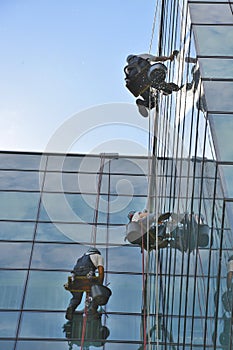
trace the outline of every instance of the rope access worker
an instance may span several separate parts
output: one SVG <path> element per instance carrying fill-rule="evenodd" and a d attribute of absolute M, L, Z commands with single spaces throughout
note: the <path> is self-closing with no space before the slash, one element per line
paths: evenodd
<path fill-rule="evenodd" d="M 140 96 L 143 99 L 139 98 L 136 101 L 140 114 L 144 117 L 148 117 L 148 110 L 153 109 L 156 104 L 156 97 L 151 92 L 151 87 L 159 91 L 163 92 L 164 95 L 169 95 L 174 91 L 178 91 L 181 87 L 172 82 L 169 83 L 165 82 L 167 71 L 167 67 L 162 63 L 168 60 L 173 61 L 179 52 L 175 50 L 170 56 L 155 56 L 148 54 L 129 55 L 127 58 L 128 65 L 124 68 L 125 76 L 126 86 L 132 94 L 136 97 Z"/>
<path fill-rule="evenodd" d="M 69 278 L 73 280 L 68 280 L 68 284 L 65 284 L 64 287 L 71 292 L 72 296 L 68 307 L 66 311 L 66 319 L 71 321 L 75 310 L 81 302 L 84 291 L 89 291 L 91 296 L 90 286 L 94 284 L 103 284 L 104 276 L 104 260 L 99 250 L 93 247 L 92 247 L 81 257 L 77 261 L 77 262 L 72 271 L 73 276 Z M 98 304 L 92 299 L 88 312 L 94 315 L 97 314 Z M 98 278 L 95 274 L 96 270 L 98 270 Z"/>
<path fill-rule="evenodd" d="M 141 244 L 142 235 L 144 235 L 145 239 L 147 238 L 147 231 L 149 226 L 149 244 L 150 248 L 155 248 L 156 238 L 156 234 L 158 234 L 158 248 L 164 248 L 168 246 L 168 241 L 166 235 L 166 226 L 164 223 L 164 221 L 168 220 L 172 213 L 169 212 L 159 215 L 157 224 L 155 224 L 156 218 L 155 213 L 149 214 L 146 208 L 142 212 L 138 211 L 130 211 L 128 214 L 129 223 L 127 226 L 128 228 L 127 239 L 132 243 L 138 244 L 137 243 Z M 134 227 L 132 232 L 130 229 L 130 223 L 137 223 L 140 225 L 137 233 Z M 156 228 L 157 225 L 157 230 Z"/>

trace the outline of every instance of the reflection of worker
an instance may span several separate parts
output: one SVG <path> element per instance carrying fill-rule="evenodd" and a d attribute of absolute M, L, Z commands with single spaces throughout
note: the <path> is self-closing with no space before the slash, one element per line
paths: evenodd
<path fill-rule="evenodd" d="M 138 233 L 140 237 L 145 234 L 149 233 L 149 242 L 150 248 L 155 248 L 156 244 L 156 235 L 158 238 L 158 246 L 159 248 L 163 248 L 167 247 L 169 242 L 168 242 L 166 234 L 166 225 L 164 221 L 168 220 L 171 215 L 170 211 L 160 215 L 157 215 L 154 213 L 149 214 L 146 208 L 142 212 L 138 211 L 130 211 L 128 215 L 130 222 L 135 222 L 139 224 L 140 224 L 140 229 Z M 126 238 L 129 239 L 129 236 Z"/>
<path fill-rule="evenodd" d="M 66 313 L 66 317 L 68 320 L 72 320 L 73 314 L 78 305 L 81 303 L 83 292 L 86 287 L 81 285 L 87 281 L 91 284 L 103 284 L 104 276 L 104 261 L 102 256 L 98 249 L 94 248 L 90 248 L 83 256 L 78 259 L 76 264 L 72 272 L 73 274 L 72 288 L 67 287 L 66 289 L 71 289 L 70 291 L 73 297 L 71 298 L 70 303 L 67 309 Z M 89 312 L 96 313 L 98 306 L 93 300 L 90 306 Z M 98 268 L 98 278 L 95 277 L 95 272 Z M 83 279 L 82 277 L 87 277 Z"/>
<path fill-rule="evenodd" d="M 232 284 L 233 272 L 233 255 L 231 256 L 230 256 L 228 260 L 227 271 L 227 288 L 230 289 L 232 288 Z"/>
<path fill-rule="evenodd" d="M 136 97 L 140 95 L 141 98 L 137 99 L 136 101 L 139 111 L 142 116 L 147 117 L 148 115 L 148 109 L 153 109 L 156 103 L 155 96 L 150 93 L 150 87 L 163 92 L 163 94 L 168 95 L 174 91 L 178 91 L 180 89 L 179 86 L 172 82 L 168 83 L 165 80 L 167 73 L 167 67 L 162 63 L 168 60 L 173 61 L 175 56 L 178 54 L 178 51 L 174 51 L 170 56 L 154 56 L 150 54 L 146 54 L 130 55 L 127 58 L 127 65 L 124 69 L 125 75 L 126 86 L 134 95 Z"/>

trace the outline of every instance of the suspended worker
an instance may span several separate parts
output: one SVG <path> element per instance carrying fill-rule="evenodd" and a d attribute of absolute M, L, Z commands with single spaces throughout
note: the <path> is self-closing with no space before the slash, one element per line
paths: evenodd
<path fill-rule="evenodd" d="M 153 87 L 155 90 L 163 92 L 164 95 L 169 95 L 174 91 L 178 91 L 181 87 L 172 82 L 167 83 L 165 80 L 167 73 L 167 67 L 162 63 L 168 60 L 173 61 L 179 52 L 175 50 L 170 56 L 155 56 L 148 54 L 129 55 L 127 58 L 127 65 L 124 69 L 125 75 L 126 86 L 132 94 L 136 97 L 141 96 L 136 101 L 140 114 L 144 117 L 148 117 L 148 110 L 153 109 L 156 104 L 156 96 L 150 92 Z"/>
<path fill-rule="evenodd" d="M 149 249 L 153 249 L 156 248 L 156 234 L 158 237 L 158 248 L 164 248 L 168 246 L 168 242 L 166 232 L 166 225 L 164 222 L 170 218 L 171 214 L 169 212 L 162 214 L 157 217 L 157 225 L 156 222 L 156 213 L 149 214 L 146 208 L 142 212 L 138 211 L 130 211 L 128 214 L 129 223 L 126 226 L 126 239 L 133 244 L 145 245 L 144 246 L 145 249 L 147 245 L 147 238 L 149 235 Z M 144 239 L 144 244 L 142 243 Z"/>
<path fill-rule="evenodd" d="M 91 297 L 91 291 L 90 286 L 94 284 L 103 284 L 104 276 L 104 260 L 100 252 L 97 248 L 91 247 L 85 254 L 78 259 L 76 264 L 71 272 L 73 274 L 72 279 L 68 284 L 64 285 L 65 289 L 69 290 L 72 295 L 69 305 L 66 311 L 66 319 L 72 320 L 74 311 L 78 306 L 81 302 L 83 295 L 83 291 L 89 291 Z M 94 315 L 97 315 L 98 304 L 92 299 L 88 312 Z M 98 276 L 96 276 L 96 270 L 98 270 Z"/>

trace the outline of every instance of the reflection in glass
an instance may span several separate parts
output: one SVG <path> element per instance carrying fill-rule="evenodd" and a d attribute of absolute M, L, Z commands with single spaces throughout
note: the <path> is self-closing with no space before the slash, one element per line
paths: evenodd
<path fill-rule="evenodd" d="M 202 26 L 194 25 L 194 31 L 196 35 L 197 41 L 199 48 L 199 55 L 208 56 L 233 56 L 233 26 L 223 26 L 225 25 L 219 26 L 212 25 L 206 26 Z"/>
<path fill-rule="evenodd" d="M 98 174 L 68 173 L 57 173 L 51 172 L 53 173 L 47 173 L 45 178 L 44 191 L 55 192 L 69 192 L 94 193 L 96 194 L 98 190 L 98 186 L 99 176 Z M 103 175 L 101 181 L 101 186 L 100 193 L 108 193 L 108 175 Z"/>
<path fill-rule="evenodd" d="M 201 23 L 207 24 L 207 23 L 211 24 L 222 23 L 220 24 L 232 23 L 232 14 L 230 9 L 229 4 L 212 4 L 210 7 L 210 4 L 194 4 L 190 3 L 189 6 L 191 17 L 192 22 L 194 23 L 203 24 Z"/>
<path fill-rule="evenodd" d="M 109 254 L 110 258 L 108 260 L 108 270 L 110 271 L 125 272 L 136 272 L 141 273 L 142 271 L 142 258 L 141 249 L 139 246 L 135 246 L 131 245 L 132 246 L 125 246 L 109 248 Z"/>
<path fill-rule="evenodd" d="M 64 313 L 60 312 L 45 312 L 47 313 L 39 312 L 23 312 L 22 317 L 20 330 L 19 337 L 30 338 L 50 338 L 48 339 L 57 338 L 65 338 L 63 331 L 63 325 L 65 322 Z"/>
<path fill-rule="evenodd" d="M 28 240 L 32 240 L 34 232 L 35 227 L 35 223 L 29 222 L 7 222 L 1 221 L 0 224 L 0 240 L 21 240 L 19 241 Z"/>
<path fill-rule="evenodd" d="M 136 275 L 108 274 L 108 281 L 110 284 L 111 289 L 113 293 L 106 306 L 106 312 L 116 312 L 137 313 L 141 313 L 142 307 L 142 275 Z"/>
<path fill-rule="evenodd" d="M 217 58 L 219 59 L 211 58 L 199 58 L 199 62 L 201 70 L 202 77 L 205 78 L 231 79 L 233 75 L 233 60 L 231 59 L 223 59 Z"/>
<path fill-rule="evenodd" d="M 138 176 L 118 175 L 113 175 L 111 176 L 110 185 L 110 193 L 112 194 L 125 195 L 143 195 L 147 194 L 148 188 L 147 176 Z"/>
<path fill-rule="evenodd" d="M 0 348 L 6 350 L 14 350 L 14 346 L 15 342 L 13 341 L 0 340 Z"/>
<path fill-rule="evenodd" d="M 34 247 L 32 261 L 32 268 L 53 269 L 58 269 L 71 271 L 73 268 L 74 262 L 76 262 L 77 258 L 86 252 L 87 247 L 77 244 L 55 244 L 49 243 L 45 244 L 41 243 L 36 243 Z"/>
<path fill-rule="evenodd" d="M 212 114 L 208 117 L 210 118 L 210 123 L 214 139 L 214 142 L 217 154 L 218 160 L 227 161 L 232 161 L 233 157 L 233 145 L 232 141 L 233 119 L 233 115 L 231 114 Z"/>
<path fill-rule="evenodd" d="M 40 221 L 53 221 L 78 222 L 87 222 L 91 223 L 93 222 L 96 205 L 96 195 L 76 194 L 66 194 L 48 193 L 44 193 L 42 197 L 42 207 L 40 213 Z M 100 196 L 99 200 L 98 221 L 105 223 L 107 219 L 108 204 L 107 200 L 107 196 Z"/>
<path fill-rule="evenodd" d="M 10 243 L 2 242 L 0 246 L 0 265 L 1 267 L 10 268 L 27 268 L 29 264 L 30 255 L 32 246 L 31 243 Z"/>
<path fill-rule="evenodd" d="M 16 329 L 18 321 L 19 313 L 17 312 L 0 312 L 0 337 L 4 338 L 5 337 L 15 337 L 16 333 Z"/>
<path fill-rule="evenodd" d="M 16 192 L 0 192 L 0 219 L 23 220 L 35 220 L 37 214 L 39 197 L 39 193 Z"/>
<path fill-rule="evenodd" d="M 232 112 L 233 108 L 233 101 L 232 97 L 233 93 L 233 82 L 216 82 L 204 81 L 203 83 L 204 87 L 206 102 L 207 102 L 208 110 L 211 111 L 228 112 Z"/>
<path fill-rule="evenodd" d="M 68 224 L 60 223 L 38 223 L 37 227 L 36 240 L 39 241 L 46 241 L 50 242 L 54 241 L 61 242 L 72 242 L 70 241 L 79 242 L 91 242 L 92 225 L 86 224 L 76 224 L 72 223 Z"/>
<path fill-rule="evenodd" d="M 44 341 L 43 340 L 41 341 L 37 340 L 35 341 L 18 341 L 17 344 L 16 350 L 43 350 L 69 350 L 69 345 L 67 341 L 49 341 L 48 340 Z"/>
<path fill-rule="evenodd" d="M 35 190 L 33 191 L 39 190 L 39 173 L 37 172 L 32 171 L 28 172 L 26 171 L 19 172 L 21 171 L 0 171 L 0 190 L 26 190 L 30 191 Z"/>
<path fill-rule="evenodd" d="M 0 270 L 0 308 L 3 309 L 17 309 L 21 307 L 21 305 L 23 293 L 24 283 L 25 285 L 26 272 L 24 271 L 2 271 Z"/>
<path fill-rule="evenodd" d="M 31 271 L 29 277 L 26 294 L 24 309 L 34 309 L 41 310 L 39 309 L 52 310 L 64 310 L 68 301 L 67 293 L 63 286 L 67 281 L 67 273 L 63 272 Z"/>
<path fill-rule="evenodd" d="M 31 155 L 33 154 L 12 153 L 6 153 L 2 152 L 1 154 L 0 152 L 0 168 L 3 169 L 10 169 L 17 170 L 15 169 L 21 170 L 19 169 L 26 170 L 33 170 L 44 169 L 44 164 L 46 163 L 41 163 L 42 156 L 39 154 Z"/>

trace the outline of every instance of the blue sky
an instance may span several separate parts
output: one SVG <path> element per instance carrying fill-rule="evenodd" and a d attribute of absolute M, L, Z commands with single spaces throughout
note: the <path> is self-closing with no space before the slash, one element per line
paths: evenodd
<path fill-rule="evenodd" d="M 147 130 L 148 126 L 148 120 L 141 117 L 134 106 L 136 100 L 125 87 L 123 70 L 127 55 L 133 53 L 148 52 L 152 33 L 152 28 L 156 2 L 151 0 L 98 0 L 87 1 L 83 0 L 0 0 L 0 38 L 1 46 L 0 65 L 1 69 L 0 90 L 1 97 L 0 104 L 1 127 L 0 134 L 0 150 L 41 151 L 45 150 L 56 132 L 72 117 L 76 114 L 78 123 L 83 123 L 82 112 L 103 105 L 103 110 L 105 105 L 113 104 L 114 113 L 97 115 L 93 128 L 88 124 L 88 134 L 90 128 L 95 130 L 99 120 L 99 125 L 108 124 L 105 132 L 91 131 L 91 149 L 96 138 L 97 144 L 104 143 L 104 135 L 107 134 L 107 140 L 111 139 L 111 133 L 116 139 L 118 135 L 115 124 L 111 132 L 111 125 L 118 122 L 118 117 L 115 107 L 119 102 L 121 112 L 125 105 L 132 104 L 131 115 L 128 120 L 128 109 L 121 120 L 130 124 L 131 131 L 132 125 Z M 83 134 L 76 137 L 82 137 L 82 142 L 72 141 L 69 146 L 69 150 L 80 152 L 90 152 L 89 141 L 83 139 Z M 152 53 L 156 54 L 157 44 L 155 35 L 152 49 Z M 125 151 L 131 153 L 134 147 L 128 147 L 126 143 Z M 138 140 L 137 131 L 130 136 Z M 142 135 L 142 143 L 145 143 L 145 135 Z M 123 136 L 123 142 L 127 136 Z M 59 150 L 63 150 L 61 144 Z"/>

